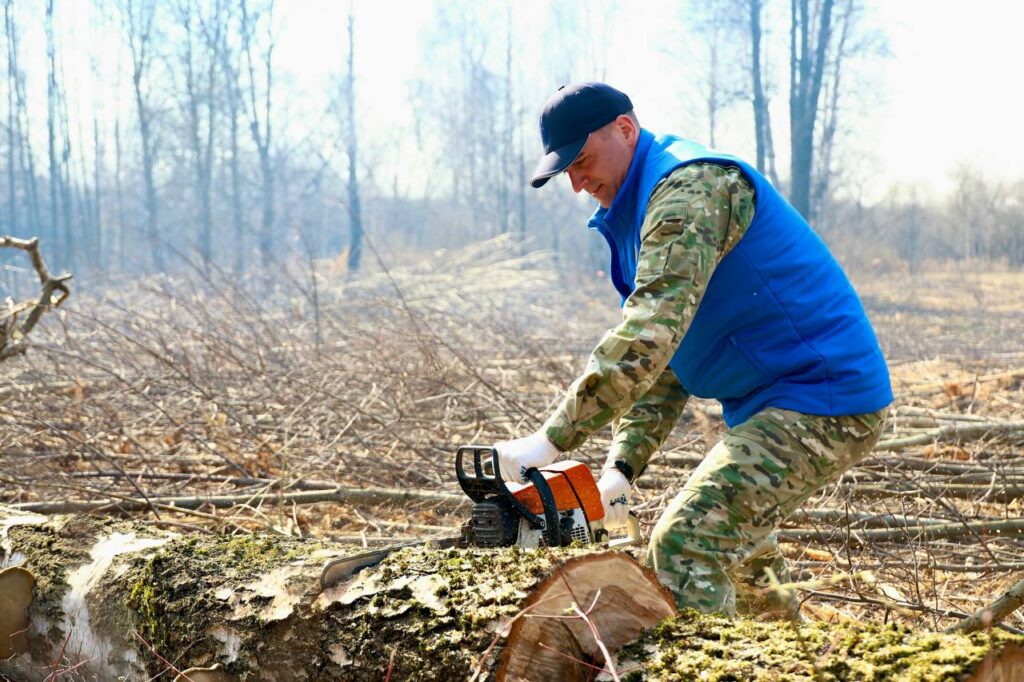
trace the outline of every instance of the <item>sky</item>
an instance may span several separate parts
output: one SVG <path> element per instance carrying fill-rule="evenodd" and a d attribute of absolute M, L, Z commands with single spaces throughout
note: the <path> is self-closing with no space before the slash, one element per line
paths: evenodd
<path fill-rule="evenodd" d="M 1024 90 L 1022 80 L 1021 28 L 1024 24 L 1024 2 L 1013 0 L 977 0 L 967 3 L 944 0 L 865 0 L 865 20 L 886 34 L 889 56 L 865 62 L 849 82 L 843 121 L 847 134 L 840 159 L 863 183 L 864 199 L 882 198 L 892 186 L 913 187 L 920 195 L 940 197 L 952 188 L 955 169 L 968 163 L 996 181 L 1024 179 Z M 355 14 L 358 109 L 367 148 L 377 153 L 405 191 L 413 193 L 426 189 L 436 148 L 423 148 L 412 142 L 414 113 L 409 98 L 413 82 L 444 78 L 448 64 L 423 58 L 423 45 L 437 37 L 434 2 L 414 0 L 294 0 L 277 0 L 278 41 L 275 55 L 287 93 L 288 119 L 301 135 L 317 130 L 346 56 L 345 19 L 351 5 Z M 706 141 L 705 116 L 698 106 L 701 52 L 679 27 L 684 11 L 679 0 L 516 0 L 510 13 L 521 42 L 515 58 L 530 74 L 522 88 L 524 116 L 532 123 L 546 93 L 553 91 L 562 75 L 541 70 L 541 56 L 562 53 L 572 80 L 604 79 L 631 95 L 644 127 Z M 110 69 L 127 60 L 110 29 L 89 31 L 90 1 L 58 0 L 58 26 L 71 106 L 75 110 L 120 107 L 126 118 L 133 116 L 129 91 L 112 98 L 88 71 L 94 61 Z M 725 116 L 718 132 L 717 148 L 751 158 L 754 154 L 748 103 L 739 103 Z M 26 30 L 23 46 L 34 111 L 45 113 L 45 66 L 41 27 Z M 785 53 L 768 55 L 778 89 L 772 107 L 780 169 L 786 169 Z M 548 14 L 575 4 L 571 33 L 560 35 L 541 29 Z M 789 3 L 767 0 L 777 31 L 783 30 Z M 498 0 L 479 0 L 499 26 L 508 6 Z M 495 31 L 489 47 L 500 65 L 503 31 Z M 540 142 L 535 137 L 528 148 L 540 155 Z"/>

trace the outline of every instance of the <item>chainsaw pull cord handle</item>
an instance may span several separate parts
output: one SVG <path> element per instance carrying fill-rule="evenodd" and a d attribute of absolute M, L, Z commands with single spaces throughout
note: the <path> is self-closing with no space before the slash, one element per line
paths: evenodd
<path fill-rule="evenodd" d="M 540 497 L 544 511 L 547 539 L 550 547 L 557 547 L 562 545 L 561 532 L 555 499 L 550 486 L 541 471 L 536 468 L 529 468 L 525 473 L 528 480 L 533 483 Z"/>

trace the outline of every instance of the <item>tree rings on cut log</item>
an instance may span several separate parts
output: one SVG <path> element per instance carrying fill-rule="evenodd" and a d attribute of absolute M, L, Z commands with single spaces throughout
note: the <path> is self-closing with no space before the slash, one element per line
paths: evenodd
<path fill-rule="evenodd" d="M 33 599 L 34 577 L 31 572 L 19 567 L 10 567 L 0 571 L 0 659 L 9 658 L 15 651 L 24 650 L 26 646 L 29 621 L 28 608 Z"/>
<path fill-rule="evenodd" d="M 513 623 L 506 642 L 498 677 L 510 680 L 590 680 L 593 672 L 587 664 L 603 667 L 606 663 L 591 626 L 597 631 L 606 649 L 612 653 L 675 612 L 675 603 L 671 593 L 658 582 L 654 574 L 623 553 L 610 552 L 575 558 L 562 565 L 537 587 L 523 606 L 525 613 Z M 587 614 L 587 621 L 574 612 L 573 603 Z"/>

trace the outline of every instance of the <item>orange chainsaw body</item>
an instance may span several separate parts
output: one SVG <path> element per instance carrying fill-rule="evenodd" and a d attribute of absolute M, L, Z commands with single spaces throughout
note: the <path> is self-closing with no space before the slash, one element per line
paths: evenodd
<path fill-rule="evenodd" d="M 539 468 L 552 491 L 557 511 L 566 511 L 581 507 L 587 520 L 591 522 L 604 519 L 604 508 L 601 501 L 600 493 L 589 467 L 585 463 L 569 460 L 565 460 Z M 537 489 L 532 483 L 520 484 L 508 483 L 508 490 L 533 514 L 544 515 L 544 507 Z"/>

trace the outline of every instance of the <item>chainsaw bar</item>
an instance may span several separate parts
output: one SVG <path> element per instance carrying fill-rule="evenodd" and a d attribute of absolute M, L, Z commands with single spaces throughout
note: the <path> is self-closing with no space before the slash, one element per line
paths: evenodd
<path fill-rule="evenodd" d="M 362 569 L 374 566 L 380 563 L 392 553 L 407 547 L 418 547 L 428 545 L 432 545 L 440 549 L 450 548 L 459 545 L 462 535 L 407 542 L 346 557 L 329 560 L 325 562 L 320 578 L 320 587 L 323 591 L 342 582 Z"/>

